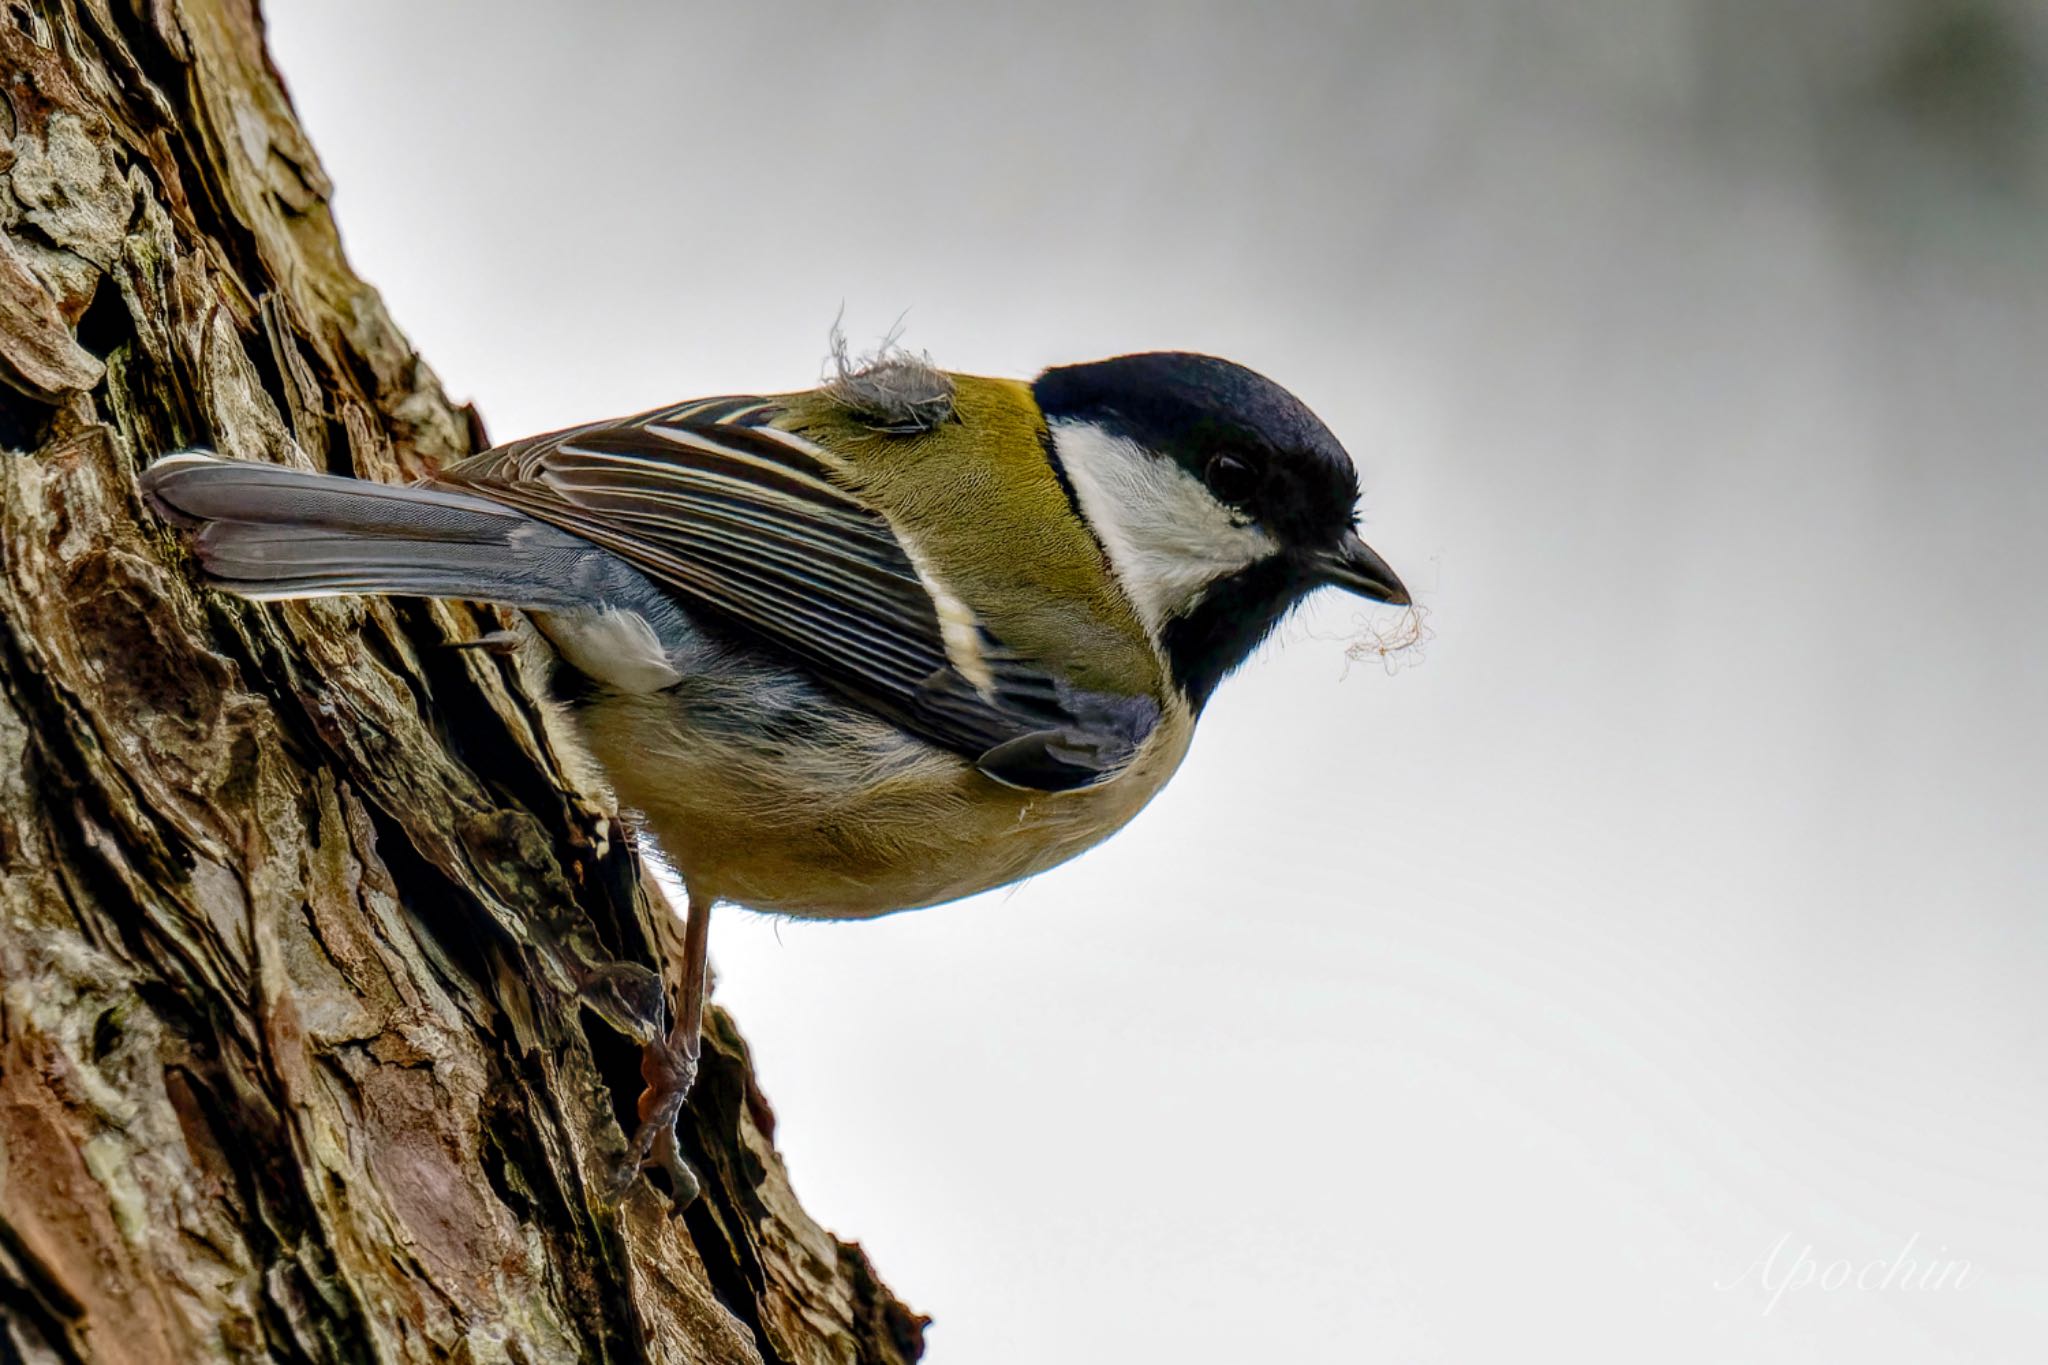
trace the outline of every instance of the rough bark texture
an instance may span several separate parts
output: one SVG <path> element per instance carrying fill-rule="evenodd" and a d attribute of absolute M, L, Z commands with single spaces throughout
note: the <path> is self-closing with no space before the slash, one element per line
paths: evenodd
<path fill-rule="evenodd" d="M 711 1012 L 707 1068 L 683 1136 L 708 1192 L 680 1221 L 644 1179 L 614 1208 L 603 1197 L 638 1087 L 630 1026 L 647 1016 L 673 924 L 602 798 L 564 774 L 539 707 L 507 659 L 450 646 L 502 623 L 460 606 L 344 600 L 259 608 L 195 590 L 180 547 L 137 503 L 135 473 L 153 455 L 186 446 L 402 480 L 470 450 L 478 423 L 448 400 L 340 253 L 321 172 L 266 55 L 254 0 L 15 0 L 0 5 L 0 971 L 0 1360 L 903 1361 L 918 1355 L 922 1323 L 879 1285 L 861 1252 L 820 1230 L 797 1206 L 771 1143 L 772 1120 L 729 1019 Z"/>

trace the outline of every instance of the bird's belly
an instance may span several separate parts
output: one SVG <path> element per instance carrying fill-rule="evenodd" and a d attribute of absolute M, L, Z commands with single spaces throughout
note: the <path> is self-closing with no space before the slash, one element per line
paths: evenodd
<path fill-rule="evenodd" d="M 622 804 L 636 811 L 697 897 L 724 899 L 759 910 L 822 918 L 864 918 L 955 899 L 1041 872 L 1097 844 L 1132 818 L 1172 774 L 1186 751 L 1191 725 L 1181 716 L 1168 717 L 1122 775 L 1095 788 L 1059 793 L 1016 790 L 994 782 L 957 756 L 909 738 L 885 723 L 810 689 L 800 714 L 762 705 L 758 688 L 747 698 L 711 695 L 687 684 L 667 692 L 631 695 L 604 693 L 580 703 L 575 710 L 586 742 L 609 775 Z"/>

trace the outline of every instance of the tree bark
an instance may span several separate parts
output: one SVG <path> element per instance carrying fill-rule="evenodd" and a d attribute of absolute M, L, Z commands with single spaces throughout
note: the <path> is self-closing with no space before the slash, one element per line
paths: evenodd
<path fill-rule="evenodd" d="M 509 657 L 451 646 L 512 622 L 464 605 L 339 599 L 261 608 L 196 589 L 178 542 L 140 507 L 134 475 L 153 456 L 190 445 L 390 480 L 416 477 L 479 443 L 475 414 L 454 406 L 341 255 L 322 173 L 267 56 L 254 0 L 8 0 L 0 5 L 0 1044 L 0 1361 L 319 1360 L 897 1362 L 919 1355 L 923 1323 L 881 1287 L 864 1256 L 804 1216 L 771 1143 L 773 1122 L 731 1020 L 710 1011 L 705 1069 L 682 1136 L 707 1193 L 678 1219 L 646 1179 L 614 1206 L 605 1195 L 640 1085 L 632 1029 L 645 1026 L 675 924 L 603 795 L 564 769 L 546 711 Z"/>

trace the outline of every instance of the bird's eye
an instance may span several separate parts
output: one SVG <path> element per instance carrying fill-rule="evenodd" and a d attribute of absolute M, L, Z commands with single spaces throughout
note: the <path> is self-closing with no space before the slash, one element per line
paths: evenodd
<path fill-rule="evenodd" d="M 1213 456 L 1205 469 L 1205 483 L 1213 495 L 1224 504 L 1235 507 L 1241 507 L 1250 502 L 1256 491 L 1258 481 L 1256 472 L 1250 462 L 1238 455 L 1225 453 Z"/>

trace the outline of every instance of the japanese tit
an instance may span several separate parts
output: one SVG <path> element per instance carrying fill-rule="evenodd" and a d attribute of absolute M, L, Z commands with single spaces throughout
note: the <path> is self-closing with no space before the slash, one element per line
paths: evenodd
<path fill-rule="evenodd" d="M 860 918 L 954 899 L 1030 876 L 1095 845 L 1130 820 L 1179 767 L 1203 704 L 1302 596 L 1325 584 L 1401 605 L 1408 592 L 1356 531 L 1357 474 L 1338 440 L 1295 396 L 1246 368 L 1204 355 L 1154 352 L 1047 370 L 1031 383 L 947 373 L 898 355 L 804 393 L 705 400 L 498 446 L 413 486 L 394 486 L 185 452 L 157 461 L 143 477 L 152 504 L 188 528 L 210 583 L 261 601 L 363 592 L 460 598 L 524 608 L 567 666 L 573 712 L 588 749 L 682 874 L 693 907 L 676 1048 L 694 1061 L 705 909 L 719 900 L 800 916 Z"/>

